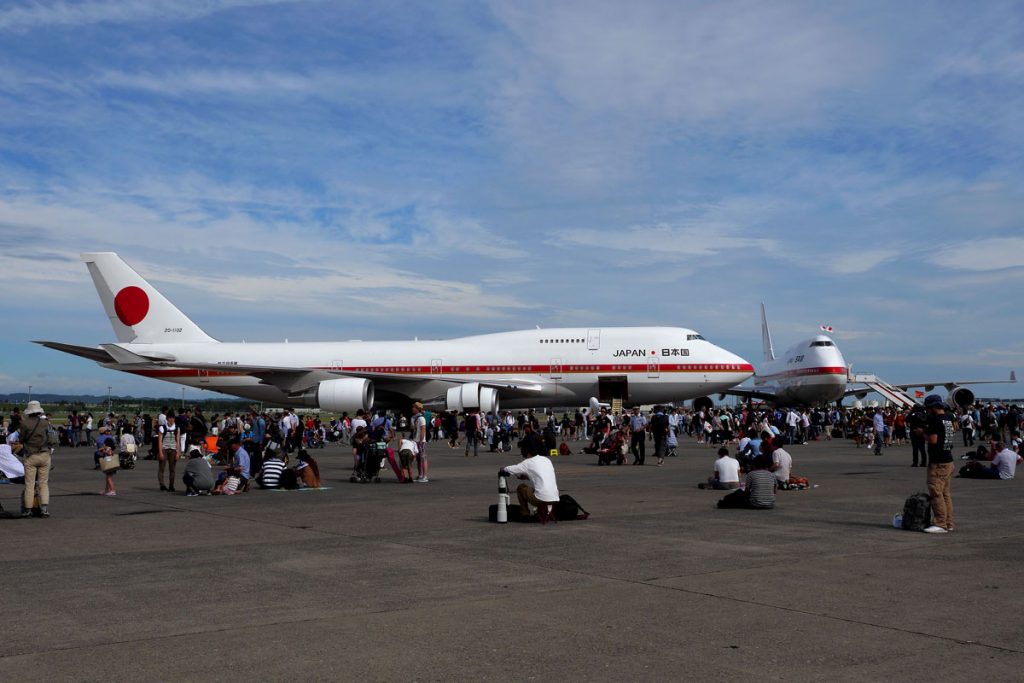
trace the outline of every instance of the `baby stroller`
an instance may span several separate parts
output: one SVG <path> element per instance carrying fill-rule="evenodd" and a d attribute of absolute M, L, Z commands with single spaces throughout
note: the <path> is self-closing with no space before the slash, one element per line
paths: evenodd
<path fill-rule="evenodd" d="M 376 483 L 380 483 L 380 472 L 387 459 L 387 442 L 380 440 L 368 443 L 358 465 L 350 478 L 350 482 L 368 483 L 372 480 Z"/>
<path fill-rule="evenodd" d="M 129 442 L 119 454 L 119 461 L 120 469 L 134 469 L 137 461 L 137 445 Z"/>
<path fill-rule="evenodd" d="M 319 448 L 323 448 L 323 441 L 318 430 L 314 429 L 306 429 L 304 433 L 303 440 L 305 448 L 310 449 Z"/>
<path fill-rule="evenodd" d="M 614 436 L 609 436 L 602 445 L 596 452 L 598 459 L 598 465 L 610 465 L 614 463 L 621 466 L 625 460 L 625 441 L 621 432 L 617 432 Z"/>

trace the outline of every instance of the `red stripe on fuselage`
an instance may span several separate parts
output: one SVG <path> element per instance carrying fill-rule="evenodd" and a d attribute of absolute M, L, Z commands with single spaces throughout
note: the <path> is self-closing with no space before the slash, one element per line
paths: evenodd
<path fill-rule="evenodd" d="M 347 372 L 387 373 L 398 375 L 422 375 L 425 380 L 431 375 L 467 375 L 519 373 L 548 375 L 552 374 L 627 373 L 665 372 L 670 373 L 693 373 L 754 372 L 750 364 L 703 364 L 699 363 L 650 365 L 644 364 L 602 364 L 490 365 L 446 365 L 439 368 L 411 365 L 381 366 L 342 366 L 338 367 L 324 366 L 308 369 L 317 370 L 326 370 L 343 373 Z M 198 377 L 201 370 L 186 368 L 171 368 L 167 369 L 138 369 L 126 371 L 141 376 L 159 378 Z M 248 373 L 209 370 L 204 372 L 207 377 L 241 376 Z M 293 368 L 298 371 L 307 368 Z"/>
<path fill-rule="evenodd" d="M 758 376 L 758 380 L 770 380 L 784 378 L 808 376 L 821 375 L 836 375 L 841 374 L 845 375 L 847 372 L 847 368 L 839 366 L 833 366 L 829 367 L 812 367 L 795 369 L 769 375 Z"/>

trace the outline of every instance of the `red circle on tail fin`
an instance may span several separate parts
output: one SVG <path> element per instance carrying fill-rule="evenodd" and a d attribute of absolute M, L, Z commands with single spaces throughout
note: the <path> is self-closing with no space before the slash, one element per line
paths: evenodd
<path fill-rule="evenodd" d="M 148 296 L 140 287 L 130 286 L 124 288 L 118 292 L 114 299 L 115 312 L 119 320 L 126 326 L 133 326 L 143 321 L 148 313 L 150 304 Z"/>

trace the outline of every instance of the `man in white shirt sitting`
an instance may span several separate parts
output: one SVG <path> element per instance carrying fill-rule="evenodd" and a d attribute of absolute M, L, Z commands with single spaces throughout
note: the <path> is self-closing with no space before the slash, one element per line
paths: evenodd
<path fill-rule="evenodd" d="M 517 475 L 521 479 L 525 479 L 530 482 L 522 484 L 516 489 L 521 513 L 524 519 L 531 515 L 530 504 L 538 508 L 538 518 L 543 523 L 553 518 L 553 506 L 560 498 L 552 462 L 547 456 L 538 455 L 532 450 L 524 450 L 524 459 L 521 463 L 504 467 L 499 472 L 499 476 Z"/>
<path fill-rule="evenodd" d="M 780 488 L 786 487 L 791 476 L 792 464 L 792 458 L 790 454 L 782 448 L 778 448 L 770 451 L 773 463 L 771 469 L 775 475 L 780 484 Z M 762 452 L 767 450 L 763 447 Z"/>
<path fill-rule="evenodd" d="M 981 478 L 1009 480 L 1014 478 L 1017 463 L 1022 461 L 1022 457 L 1001 442 L 996 442 L 992 449 L 995 454 L 992 459 L 990 467 L 983 465 L 979 462 L 970 462 L 960 470 L 959 477 L 964 478 Z"/>
<path fill-rule="evenodd" d="M 727 447 L 721 447 L 718 451 L 718 457 L 714 464 L 714 475 L 708 479 L 706 484 L 702 483 L 698 485 L 701 488 L 708 488 L 718 490 L 727 490 L 739 488 L 739 462 L 731 456 Z"/>

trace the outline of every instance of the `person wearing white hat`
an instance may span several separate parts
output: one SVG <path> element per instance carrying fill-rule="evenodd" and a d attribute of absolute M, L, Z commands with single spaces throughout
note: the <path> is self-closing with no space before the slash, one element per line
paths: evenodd
<path fill-rule="evenodd" d="M 48 505 L 49 501 L 48 481 L 51 462 L 52 440 L 47 419 L 39 402 L 34 400 L 27 403 L 19 432 L 25 469 L 24 490 L 21 517 L 29 517 L 34 504 L 37 482 L 41 517 L 49 517 Z"/>

